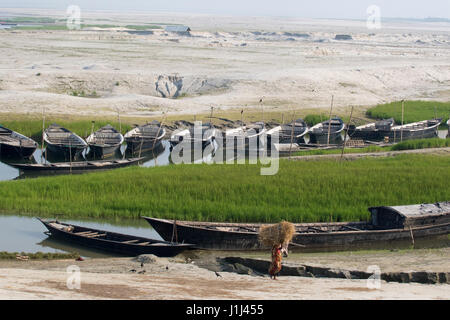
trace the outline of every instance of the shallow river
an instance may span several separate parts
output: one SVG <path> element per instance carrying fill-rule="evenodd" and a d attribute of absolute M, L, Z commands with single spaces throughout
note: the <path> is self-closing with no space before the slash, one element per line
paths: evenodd
<path fill-rule="evenodd" d="M 43 224 L 35 218 L 26 216 L 16 216 L 0 215 L 0 251 L 33 253 L 38 252 L 77 252 L 82 255 L 88 257 L 95 257 L 110 256 L 112 255 L 93 250 L 87 250 L 84 248 L 51 239 L 43 232 L 48 231 Z M 61 219 L 61 221 L 92 228 L 120 233 L 133 235 L 162 240 L 158 233 L 145 221 L 131 220 L 109 221 L 105 219 L 101 221 L 92 219 L 74 220 L 69 220 Z"/>

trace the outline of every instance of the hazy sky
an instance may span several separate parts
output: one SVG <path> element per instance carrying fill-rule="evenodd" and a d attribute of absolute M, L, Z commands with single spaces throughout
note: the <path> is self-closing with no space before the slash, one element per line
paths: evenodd
<path fill-rule="evenodd" d="M 163 11 L 233 15 L 258 16 L 291 16 L 305 18 L 330 18 L 367 19 L 366 9 L 371 5 L 376 5 L 380 7 L 381 17 L 421 18 L 432 17 L 450 18 L 450 0 L 330 0 L 212 0 L 68 0 L 0 0 L 0 7 L 23 8 L 44 8 L 64 10 L 69 5 L 78 5 L 83 10 L 144 11 Z"/>

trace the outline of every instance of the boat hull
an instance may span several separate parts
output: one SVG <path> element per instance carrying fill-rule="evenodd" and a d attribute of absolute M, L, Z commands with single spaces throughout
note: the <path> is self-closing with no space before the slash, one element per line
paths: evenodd
<path fill-rule="evenodd" d="M 318 144 L 328 144 L 328 133 L 318 133 L 320 134 L 313 133 L 309 133 L 310 137 L 310 139 L 309 143 Z M 330 133 L 329 144 L 341 144 L 343 143 L 343 139 L 340 132 L 336 133 Z"/>
<path fill-rule="evenodd" d="M 15 157 L 28 158 L 32 156 L 36 149 L 36 146 L 24 147 L 11 146 L 11 145 L 4 143 L 0 143 L 0 156 L 3 157 Z"/>
<path fill-rule="evenodd" d="M 56 156 L 67 158 L 70 158 L 71 155 L 73 159 L 81 155 L 81 154 L 86 148 L 86 146 L 73 146 L 57 145 L 48 143 L 47 146 L 48 151 L 52 153 Z"/>
<path fill-rule="evenodd" d="M 89 145 L 89 154 L 91 155 L 95 158 L 103 158 L 110 157 L 116 154 L 120 148 L 120 144 L 117 145 L 109 146 Z"/>
<path fill-rule="evenodd" d="M 143 217 L 160 235 L 164 240 L 169 241 L 176 235 L 178 241 L 182 241 L 195 244 L 196 248 L 203 249 L 228 250 L 257 250 L 266 249 L 259 243 L 257 232 L 233 232 L 188 226 L 178 222 L 174 231 L 174 221 Z M 411 232 L 415 238 L 446 234 L 450 232 L 450 223 L 443 223 L 435 225 L 415 227 L 411 229 L 389 229 L 379 230 L 375 229 L 371 230 L 329 232 L 311 233 L 296 233 L 292 241 L 294 243 L 303 245 L 309 248 L 320 248 L 350 246 L 365 243 L 369 243 L 407 239 L 411 239 Z M 356 222 L 353 227 L 358 225 Z M 351 223 L 347 226 L 351 227 Z"/>
<path fill-rule="evenodd" d="M 191 245 L 179 244 L 169 244 L 165 242 L 152 239 L 125 235 L 114 233 L 109 233 L 116 237 L 117 241 L 110 241 L 97 238 L 90 238 L 85 236 L 81 236 L 54 227 L 49 223 L 39 219 L 49 231 L 54 238 L 64 241 L 95 249 L 114 253 L 126 256 L 135 256 L 143 254 L 153 254 L 160 257 L 172 257 L 192 247 Z M 130 240 L 136 240 L 153 243 L 150 245 L 140 245 L 127 243 L 123 243 Z M 77 227 L 77 230 L 82 231 L 89 231 L 108 232 L 106 231 L 85 228 Z"/>
<path fill-rule="evenodd" d="M 384 137 L 389 137 L 390 142 L 398 142 L 404 140 L 416 139 L 429 138 L 438 137 L 438 132 L 437 127 L 435 128 L 429 128 L 422 130 L 415 131 L 405 130 L 402 132 L 399 130 L 395 130 L 383 132 L 381 132 L 381 136 L 382 136 L 384 140 Z"/>
<path fill-rule="evenodd" d="M 150 140 L 134 139 L 126 139 L 127 147 L 127 151 L 133 154 L 136 154 L 148 152 L 158 148 L 161 144 L 161 140 L 149 139 Z"/>

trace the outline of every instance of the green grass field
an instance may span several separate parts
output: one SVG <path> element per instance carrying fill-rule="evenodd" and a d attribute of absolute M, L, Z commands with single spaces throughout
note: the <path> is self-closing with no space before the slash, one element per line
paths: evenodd
<path fill-rule="evenodd" d="M 404 101 L 404 123 L 408 123 L 435 118 L 443 118 L 443 126 L 447 127 L 445 124 L 449 117 L 450 113 L 450 102 L 422 101 Z M 366 115 L 372 118 L 381 119 L 393 118 L 400 125 L 402 118 L 402 105 L 400 101 L 385 104 L 381 104 L 367 110 Z"/>
<path fill-rule="evenodd" d="M 71 218 L 82 217 L 138 218 L 144 215 L 182 220 L 250 222 L 278 222 L 283 219 L 294 222 L 337 221 L 367 220 L 370 216 L 367 210 L 369 206 L 411 204 L 449 200 L 450 158 L 442 156 L 420 155 L 403 155 L 398 157 L 377 159 L 371 158 L 341 162 L 330 160 L 308 162 L 281 160 L 278 174 L 271 176 L 260 176 L 260 165 L 178 165 L 149 168 L 134 167 L 99 173 L 81 175 L 50 177 L 4 182 L 0 182 L 0 211 L 11 214 L 24 214 L 49 217 L 61 214 Z"/>

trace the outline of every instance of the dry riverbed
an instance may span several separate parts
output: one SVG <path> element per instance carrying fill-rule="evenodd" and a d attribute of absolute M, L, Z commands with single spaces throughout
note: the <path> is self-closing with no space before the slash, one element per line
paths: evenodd
<path fill-rule="evenodd" d="M 136 259 L 128 258 L 90 259 L 83 261 L 65 260 L 43 261 L 0 261 L 0 299 L 191 299 L 271 299 L 275 300 L 298 299 L 450 299 L 450 284 L 436 284 L 402 283 L 381 281 L 379 289 L 369 288 L 367 280 L 361 279 L 314 278 L 293 276 L 280 276 L 278 281 L 273 281 L 267 276 L 238 274 L 234 272 L 224 272 L 215 258 L 229 256 L 229 253 L 217 252 L 195 252 L 173 258 L 156 258 L 141 265 Z M 304 264 L 361 270 L 365 272 L 369 265 L 378 265 L 382 271 L 425 271 L 448 272 L 450 268 L 450 248 L 390 251 L 374 251 L 323 253 L 293 253 L 282 262 L 292 264 Z M 68 289 L 67 281 L 73 273 L 67 273 L 67 268 L 74 265 L 80 268 L 80 289 Z M 269 259 L 265 254 L 240 254 L 246 257 Z M 219 270 L 220 277 L 216 275 L 215 270 Z"/>

